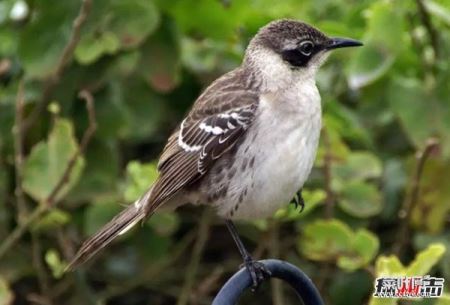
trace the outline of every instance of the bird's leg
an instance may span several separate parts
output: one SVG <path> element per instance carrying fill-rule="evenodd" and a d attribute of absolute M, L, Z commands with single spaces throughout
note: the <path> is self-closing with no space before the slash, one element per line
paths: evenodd
<path fill-rule="evenodd" d="M 302 196 L 302 189 L 300 189 L 294 196 L 290 203 L 293 204 L 294 204 L 296 210 L 300 205 L 300 213 L 302 212 L 305 206 L 305 204 L 304 200 Z"/>
<path fill-rule="evenodd" d="M 250 254 L 246 249 L 241 240 L 235 226 L 231 220 L 226 220 L 226 224 L 230 233 L 232 236 L 244 261 L 243 265 L 244 265 L 250 274 L 252 281 L 252 291 L 254 292 L 265 279 L 266 277 L 270 277 L 271 273 L 265 266 L 265 265 L 257 261 L 253 260 Z"/>

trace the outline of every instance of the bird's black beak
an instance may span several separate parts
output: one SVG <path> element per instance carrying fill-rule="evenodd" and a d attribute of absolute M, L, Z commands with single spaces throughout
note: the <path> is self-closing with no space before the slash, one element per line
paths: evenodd
<path fill-rule="evenodd" d="M 362 42 L 355 40 L 347 38 L 332 38 L 329 44 L 326 48 L 327 50 L 338 49 L 336 48 L 355 47 L 362 46 L 363 44 Z"/>

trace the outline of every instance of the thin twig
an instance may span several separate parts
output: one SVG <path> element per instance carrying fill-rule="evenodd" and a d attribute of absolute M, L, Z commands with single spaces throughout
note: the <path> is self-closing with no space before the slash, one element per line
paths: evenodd
<path fill-rule="evenodd" d="M 49 195 L 43 203 L 51 208 L 55 203 L 57 197 L 64 186 L 68 181 L 73 169 L 77 162 L 79 157 L 82 155 L 85 150 L 97 127 L 95 116 L 95 110 L 93 100 L 91 93 L 85 90 L 81 90 L 79 94 L 79 98 L 86 100 L 86 104 L 89 120 L 89 124 L 83 136 L 79 146 L 75 153 L 69 161 L 65 170 L 62 176 Z"/>
<path fill-rule="evenodd" d="M 193 242 L 196 236 L 196 230 L 192 230 L 184 236 L 182 240 L 178 242 L 175 248 L 171 250 L 171 254 L 168 259 L 163 261 L 150 270 L 144 270 L 142 274 L 133 278 L 133 279 L 121 284 L 120 286 L 114 286 L 110 285 L 110 287 L 106 289 L 102 292 L 97 294 L 99 299 L 109 299 L 130 291 L 144 283 L 148 286 L 149 282 L 156 277 L 161 274 L 171 266 L 174 266 L 177 261 L 185 254 L 188 248 Z"/>
<path fill-rule="evenodd" d="M 323 167 L 324 179 L 326 195 L 325 202 L 326 203 L 325 208 L 325 217 L 328 219 L 332 218 L 334 213 L 334 193 L 331 186 L 332 184 L 332 176 L 331 169 L 333 156 L 332 156 L 330 140 L 329 135 L 325 127 L 323 129 L 323 137 L 322 135 L 325 150 Z"/>
<path fill-rule="evenodd" d="M 329 219 L 333 218 L 334 214 L 335 202 L 335 197 L 334 193 L 332 189 L 332 169 L 333 155 L 331 150 L 331 146 L 330 137 L 328 131 L 324 125 L 323 130 L 323 140 L 325 152 L 324 155 L 324 161 L 323 168 L 325 188 L 326 193 L 325 204 L 325 218 Z M 319 274 L 317 281 L 317 286 L 320 292 L 324 292 L 329 280 L 331 276 L 332 267 L 330 263 L 325 263 L 320 266 L 318 274 Z"/>
<path fill-rule="evenodd" d="M 89 124 L 76 151 L 68 162 L 63 174 L 47 198 L 45 199 L 35 208 L 24 222 L 18 225 L 14 230 L 3 242 L 0 246 L 0 258 L 2 258 L 7 252 L 21 237 L 26 231 L 30 225 L 57 204 L 57 197 L 67 182 L 76 163 L 76 161 L 84 152 L 96 129 L 97 124 L 95 117 L 95 110 L 92 96 L 87 90 L 83 90 L 79 93 L 79 97 L 85 100 L 89 119 Z"/>
<path fill-rule="evenodd" d="M 211 214 L 210 210 L 206 209 L 203 213 L 200 222 L 198 231 L 197 240 L 194 247 L 190 262 L 186 270 L 186 274 L 184 284 L 182 288 L 181 292 L 177 301 L 177 305 L 187 305 L 193 288 L 198 268 L 209 234 L 209 230 L 211 219 Z"/>
<path fill-rule="evenodd" d="M 217 288 L 220 279 L 225 272 L 225 268 L 221 265 L 215 267 L 211 273 L 203 280 L 197 285 L 199 287 L 195 291 L 194 295 L 191 298 L 191 305 L 199 305 L 211 292 Z"/>
<path fill-rule="evenodd" d="M 431 45 L 433 49 L 436 56 L 437 57 L 439 57 L 439 37 L 438 32 L 434 27 L 431 21 L 431 19 L 430 15 L 423 2 L 423 0 L 416 0 L 416 4 L 418 8 L 419 13 L 422 23 L 426 29 L 430 38 Z"/>
<path fill-rule="evenodd" d="M 60 82 L 61 77 L 64 70 L 67 65 L 72 58 L 76 47 L 80 39 L 82 27 L 86 21 L 91 9 L 92 4 L 92 0 L 82 0 L 79 12 L 73 23 L 72 30 L 68 43 L 65 46 L 53 72 L 45 81 L 44 87 L 41 98 L 37 106 L 24 122 L 23 127 L 24 131 L 25 131 L 32 127 L 49 102 L 51 94 L 56 85 Z"/>
<path fill-rule="evenodd" d="M 33 266 L 36 271 L 39 285 L 40 291 L 43 296 L 47 301 L 48 304 L 53 304 L 52 296 L 51 294 L 49 278 L 45 267 L 42 262 L 42 254 L 41 256 L 42 248 L 39 239 L 38 232 L 32 232 L 32 262 Z"/>
<path fill-rule="evenodd" d="M 275 258 L 279 258 L 280 254 L 279 231 L 279 224 L 274 220 L 272 220 L 270 228 L 270 232 L 271 232 L 269 249 L 270 257 Z M 272 298 L 272 303 L 275 305 L 282 305 L 286 304 L 282 286 L 282 282 L 277 280 L 271 280 Z"/>
<path fill-rule="evenodd" d="M 24 139 L 23 118 L 25 101 L 24 100 L 24 84 L 23 80 L 20 80 L 18 87 L 16 102 L 15 113 L 15 122 L 13 130 L 15 151 L 15 193 L 17 205 L 17 222 L 20 223 L 25 219 L 28 211 L 22 186 L 23 176 L 24 147 Z"/>
<path fill-rule="evenodd" d="M 43 296 L 38 295 L 34 293 L 32 293 L 27 296 L 27 301 L 31 302 L 29 303 L 31 304 L 44 305 L 52 305 L 49 301 L 48 299 L 47 299 Z"/>
<path fill-rule="evenodd" d="M 420 184 L 424 169 L 425 164 L 428 158 L 431 153 L 439 144 L 438 140 L 434 138 L 430 138 L 426 143 L 424 149 L 416 154 L 416 165 L 413 176 L 411 178 L 410 189 L 409 196 L 406 197 L 403 203 L 403 207 L 399 213 L 400 221 L 401 221 L 393 251 L 399 257 L 407 244 L 409 240 L 409 231 L 408 229 L 412 214 L 412 212 L 417 204 L 420 192 Z"/>

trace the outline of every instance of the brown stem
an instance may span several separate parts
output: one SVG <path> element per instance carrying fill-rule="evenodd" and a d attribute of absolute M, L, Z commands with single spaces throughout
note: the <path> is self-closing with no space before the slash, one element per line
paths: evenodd
<path fill-rule="evenodd" d="M 91 93 L 85 90 L 81 90 L 79 94 L 80 98 L 85 100 L 89 119 L 89 124 L 83 136 L 79 146 L 77 150 L 74 155 L 70 159 L 64 172 L 62 176 L 49 195 L 45 200 L 44 203 L 50 207 L 51 207 L 55 204 L 56 198 L 68 180 L 78 159 L 83 153 L 96 130 L 97 126 L 95 115 L 95 110 L 93 100 Z"/>
<path fill-rule="evenodd" d="M 44 84 L 44 87 L 41 98 L 38 104 L 31 114 L 25 119 L 23 126 L 23 130 L 26 131 L 31 127 L 32 127 L 49 102 L 51 94 L 56 85 L 60 82 L 61 77 L 64 70 L 67 65 L 72 58 L 76 47 L 80 39 L 82 27 L 86 21 L 91 9 L 92 4 L 92 0 L 82 0 L 79 12 L 73 23 L 72 30 L 68 43 L 65 46 L 53 72 L 46 80 Z"/>
<path fill-rule="evenodd" d="M 331 146 L 330 142 L 329 135 L 325 127 L 323 129 L 323 138 L 325 150 L 323 168 L 325 184 L 326 197 L 325 200 L 326 205 L 325 208 L 325 218 L 329 219 L 333 217 L 334 211 L 334 194 L 331 186 L 332 182 L 332 175 L 331 171 L 332 161 L 333 157 L 331 151 Z"/>
<path fill-rule="evenodd" d="M 48 275 L 45 267 L 42 261 L 42 248 L 40 243 L 38 234 L 34 232 L 32 234 L 32 263 L 37 274 L 38 281 L 41 293 L 46 300 L 47 300 L 48 304 L 53 304 L 52 298 L 52 294 L 50 288 L 50 284 Z"/>
<path fill-rule="evenodd" d="M 186 270 L 185 281 L 178 299 L 177 305 L 187 305 L 193 288 L 201 257 L 205 247 L 209 234 L 209 230 L 211 219 L 211 215 L 210 210 L 205 210 L 202 215 L 200 222 L 197 238 L 193 251 L 190 262 Z"/>
<path fill-rule="evenodd" d="M 15 185 L 16 183 L 15 193 L 18 213 L 17 214 L 17 223 L 21 223 L 26 217 L 28 211 L 22 186 L 23 176 L 24 147 L 24 137 L 23 118 L 25 101 L 24 100 L 24 84 L 23 80 L 20 80 L 18 87 L 16 102 L 15 113 L 15 122 L 13 130 L 14 139 L 15 155 Z"/>
<path fill-rule="evenodd" d="M 2 258 L 7 252 L 21 237 L 32 223 L 38 219 L 50 209 L 56 205 L 57 203 L 56 199 L 59 193 L 67 182 L 77 160 L 84 152 L 96 129 L 97 124 L 95 117 L 95 110 L 92 96 L 87 90 L 82 90 L 79 94 L 80 98 L 85 99 L 89 120 L 89 124 L 84 134 L 77 150 L 68 162 L 63 174 L 47 198 L 40 203 L 23 222 L 18 225 L 8 237 L 4 240 L 0 246 L 0 258 Z"/>
<path fill-rule="evenodd" d="M 270 257 L 277 258 L 280 256 L 279 230 L 279 224 L 275 220 L 271 222 L 270 230 L 271 232 L 269 249 Z M 286 304 L 282 286 L 282 282 L 278 280 L 271 280 L 272 298 L 272 303 L 275 305 L 282 305 Z"/>
<path fill-rule="evenodd" d="M 195 291 L 191 299 L 191 305 L 200 305 L 202 301 L 214 290 L 218 287 L 219 281 L 224 273 L 226 269 L 222 266 L 216 266 L 210 274 L 203 280 L 197 285 L 198 287 Z"/>
<path fill-rule="evenodd" d="M 413 174 L 411 178 L 409 196 L 406 197 L 403 203 L 403 206 L 399 213 L 400 221 L 401 221 L 400 226 L 393 251 L 399 257 L 409 241 L 409 231 L 408 229 L 412 214 L 412 212 L 417 204 L 420 192 L 420 184 L 425 164 L 427 160 L 433 149 L 437 147 L 439 143 L 437 139 L 433 138 L 429 138 L 423 150 L 416 153 L 416 165 Z"/>
<path fill-rule="evenodd" d="M 156 277 L 175 264 L 187 251 L 188 247 L 192 244 L 195 239 L 197 232 L 193 229 L 191 233 L 190 231 L 181 241 L 177 243 L 175 249 L 172 249 L 170 257 L 166 260 L 162 262 L 150 270 L 144 270 L 143 274 L 119 286 L 112 286 L 105 290 L 105 291 L 98 294 L 98 299 L 109 299 L 127 292 L 143 284 L 144 283 L 148 285 L 150 281 Z"/>

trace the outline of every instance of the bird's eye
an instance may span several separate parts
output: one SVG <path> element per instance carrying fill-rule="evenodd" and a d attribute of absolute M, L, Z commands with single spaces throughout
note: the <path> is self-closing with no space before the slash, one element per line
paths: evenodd
<path fill-rule="evenodd" d="M 300 45 L 299 49 L 300 51 L 303 55 L 307 56 L 311 55 L 312 52 L 314 48 L 314 44 L 310 41 L 303 41 Z"/>

